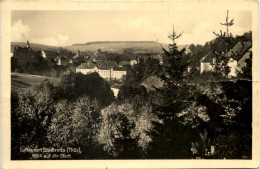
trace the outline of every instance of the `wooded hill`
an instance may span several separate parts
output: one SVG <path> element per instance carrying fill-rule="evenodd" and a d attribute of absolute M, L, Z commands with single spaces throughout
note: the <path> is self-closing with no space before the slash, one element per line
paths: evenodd
<path fill-rule="evenodd" d="M 98 41 L 94 42 L 90 42 L 82 44 L 72 44 L 71 46 L 61 47 L 76 53 L 78 49 L 82 52 L 86 52 L 88 51 L 93 52 L 99 50 L 99 49 L 104 52 L 114 53 L 118 53 L 122 54 L 124 51 L 128 51 L 134 53 L 162 53 L 162 47 L 167 48 L 168 44 L 163 44 L 153 41 Z M 38 50 L 42 50 L 57 51 L 59 47 L 60 46 L 51 46 L 34 43 L 32 43 L 34 42 L 30 43 L 31 48 L 36 51 Z M 11 42 L 11 48 L 13 49 L 14 46 L 19 46 L 24 47 L 26 46 L 26 42 Z M 185 45 L 180 45 L 179 48 L 181 48 L 185 47 Z"/>

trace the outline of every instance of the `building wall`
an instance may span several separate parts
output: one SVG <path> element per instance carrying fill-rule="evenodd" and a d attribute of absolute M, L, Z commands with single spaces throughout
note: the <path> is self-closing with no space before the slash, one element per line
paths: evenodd
<path fill-rule="evenodd" d="M 201 62 L 200 65 L 201 63 L 200 68 L 200 73 L 204 72 L 205 71 L 209 71 L 213 70 L 213 66 L 208 62 Z"/>
<path fill-rule="evenodd" d="M 125 74 L 126 76 L 126 71 L 117 71 L 113 70 L 111 73 L 111 78 L 116 79 L 121 79 Z"/>
<path fill-rule="evenodd" d="M 46 59 L 46 54 L 43 50 L 41 51 L 42 57 Z"/>
<path fill-rule="evenodd" d="M 230 66 L 230 71 L 229 76 L 235 76 L 233 77 L 237 76 L 237 61 L 232 59 L 230 59 L 228 63 L 229 68 Z"/>
<path fill-rule="evenodd" d="M 13 55 L 17 60 L 18 67 L 19 66 L 23 66 L 29 63 L 32 63 L 36 61 L 35 58 L 35 54 L 32 52 L 21 52 L 17 51 L 19 52 L 14 52 Z"/>
<path fill-rule="evenodd" d="M 137 61 L 135 60 L 131 60 L 130 63 L 131 66 L 135 65 L 136 63 L 137 65 Z"/>
<path fill-rule="evenodd" d="M 96 72 L 103 78 L 106 79 L 121 79 L 125 74 L 126 76 L 126 71 L 114 71 L 113 69 L 109 70 L 103 70 L 95 68 L 93 69 L 82 69 L 76 68 L 76 72 L 80 72 L 84 74 L 86 74 Z"/>
<path fill-rule="evenodd" d="M 101 70 L 97 69 L 97 71 L 102 78 L 107 79 L 111 78 L 111 71 L 109 70 Z"/>
<path fill-rule="evenodd" d="M 66 66 L 70 63 L 70 60 L 67 60 L 59 59 L 57 65 L 61 65 Z"/>
<path fill-rule="evenodd" d="M 115 97 L 117 97 L 119 92 L 119 89 L 117 88 L 111 88 L 111 89 L 113 92 Z"/>
<path fill-rule="evenodd" d="M 80 69 L 76 68 L 76 72 L 78 73 L 81 72 L 82 74 L 86 74 L 96 72 L 92 69 Z"/>
<path fill-rule="evenodd" d="M 252 51 L 250 49 L 249 51 L 245 53 L 243 57 L 238 61 L 238 71 L 242 71 L 242 69 L 245 65 L 246 67 L 246 61 L 245 63 L 246 59 L 250 58 L 250 55 Z"/>

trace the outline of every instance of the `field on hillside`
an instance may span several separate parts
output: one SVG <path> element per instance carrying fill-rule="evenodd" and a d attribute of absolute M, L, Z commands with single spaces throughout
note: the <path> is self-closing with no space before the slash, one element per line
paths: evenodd
<path fill-rule="evenodd" d="M 75 44 L 71 46 L 69 46 L 65 47 L 69 50 L 76 52 L 78 49 L 83 52 L 86 51 L 97 51 L 98 49 L 102 49 L 100 50 L 105 51 L 115 53 L 123 53 L 124 50 L 129 49 L 133 50 L 133 53 L 162 53 L 162 49 L 161 45 L 164 47 L 168 47 L 167 46 L 166 44 L 159 44 L 161 43 L 150 41 L 107 41 L 102 42 L 91 42 L 84 44 Z"/>
<path fill-rule="evenodd" d="M 39 84 L 47 78 L 49 81 L 55 85 L 58 85 L 59 81 L 60 81 L 59 78 L 49 77 L 34 75 L 27 74 L 15 73 L 11 73 L 11 84 L 12 90 L 14 89 L 25 90 L 29 90 L 33 89 L 36 84 Z"/>
<path fill-rule="evenodd" d="M 163 53 L 162 47 L 166 49 L 168 49 L 168 44 L 161 43 L 154 41 L 98 41 L 94 42 L 90 42 L 83 44 L 72 44 L 71 46 L 61 47 L 76 53 L 78 49 L 82 52 L 87 52 L 89 51 L 94 52 L 100 49 L 104 52 L 118 53 L 121 54 L 126 50 L 132 50 L 134 54 L 135 53 L 144 53 L 142 54 L 149 53 Z M 33 43 L 30 43 L 31 48 L 36 51 L 43 50 L 57 51 L 59 47 L 57 46 L 51 46 Z M 23 42 L 13 42 L 12 41 L 11 46 L 12 50 L 15 46 L 25 47 L 27 43 Z M 179 45 L 178 48 L 181 49 L 185 47 L 187 45 Z"/>

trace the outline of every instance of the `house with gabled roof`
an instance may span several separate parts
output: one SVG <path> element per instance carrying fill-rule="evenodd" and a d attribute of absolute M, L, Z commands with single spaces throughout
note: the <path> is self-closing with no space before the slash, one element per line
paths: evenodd
<path fill-rule="evenodd" d="M 66 66 L 72 63 L 72 60 L 64 56 L 59 56 L 56 58 L 57 64 L 57 65 L 64 66 Z"/>
<path fill-rule="evenodd" d="M 231 67 L 231 71 L 230 73 L 232 76 L 236 76 L 237 72 L 237 71 L 241 72 L 243 67 L 246 66 L 246 59 L 250 58 L 250 56 L 252 53 L 252 42 L 239 42 L 228 52 L 228 56 L 231 58 L 228 65 Z"/>
<path fill-rule="evenodd" d="M 230 66 L 230 71 L 229 76 L 232 77 L 236 77 L 238 71 L 241 72 L 243 67 L 246 66 L 246 59 L 250 58 L 250 56 L 252 53 L 252 42 L 239 42 L 227 53 L 227 57 L 229 57 L 230 58 L 228 64 L 229 68 Z M 213 65 L 217 56 L 211 51 L 201 59 L 200 64 L 200 73 L 207 71 L 212 71 L 213 69 Z"/>
<path fill-rule="evenodd" d="M 212 71 L 213 69 L 213 65 L 211 64 L 215 62 L 215 59 L 216 55 L 211 51 L 201 59 L 200 64 L 200 73 L 207 71 Z"/>

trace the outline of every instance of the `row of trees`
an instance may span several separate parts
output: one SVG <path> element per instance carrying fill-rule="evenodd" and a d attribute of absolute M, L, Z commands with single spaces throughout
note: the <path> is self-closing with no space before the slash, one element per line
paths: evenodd
<path fill-rule="evenodd" d="M 108 83 L 96 73 L 86 75 L 70 72 L 63 76 L 58 87 L 51 84 L 47 79 L 37 86 L 31 91 L 24 92 L 20 91 L 12 91 L 11 102 L 11 116 L 12 152 L 12 159 L 28 159 L 30 154 L 27 155 L 20 152 L 20 148 L 25 147 L 37 148 L 38 147 L 62 147 L 79 145 L 88 147 L 92 140 L 85 142 L 89 138 L 94 140 L 88 131 L 96 134 L 95 128 L 94 126 L 98 125 L 101 117 L 100 110 L 111 103 L 114 99 L 114 95 Z M 84 136 L 90 135 L 87 138 Z"/>

